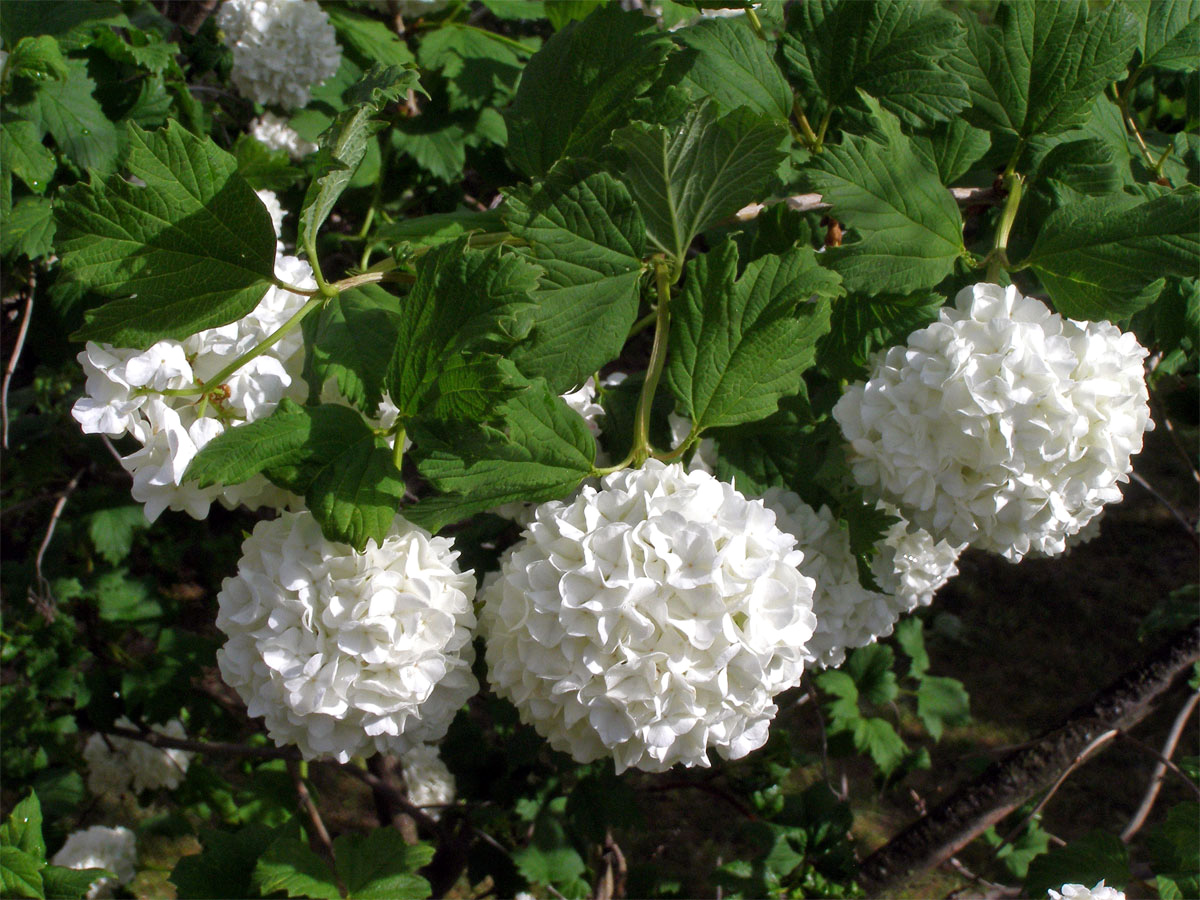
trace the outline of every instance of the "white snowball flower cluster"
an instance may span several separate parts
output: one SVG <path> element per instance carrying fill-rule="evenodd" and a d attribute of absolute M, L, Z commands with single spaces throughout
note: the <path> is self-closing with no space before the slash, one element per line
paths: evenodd
<path fill-rule="evenodd" d="M 108 827 L 96 825 L 70 834 L 62 847 L 50 860 L 51 864 L 72 869 L 105 869 L 116 876 L 116 884 L 111 878 L 103 877 L 92 883 L 86 895 L 91 898 L 107 895 L 117 884 L 124 885 L 132 881 L 136 873 L 137 856 L 136 837 L 130 829 L 123 827 Z"/>
<path fill-rule="evenodd" d="M 287 214 L 280 203 L 276 194 L 269 190 L 261 189 L 254 192 L 267 210 L 270 216 L 277 241 L 277 253 L 281 246 L 282 230 L 282 221 Z"/>
<path fill-rule="evenodd" d="M 164 509 L 185 510 L 195 518 L 205 518 L 214 499 L 228 506 L 283 506 L 291 497 L 259 475 L 239 485 L 202 487 L 182 479 L 189 464 L 202 447 L 227 428 L 269 416 L 285 395 L 302 401 L 308 389 L 300 376 L 303 366 L 303 336 L 298 328 L 233 374 L 205 404 L 204 415 L 199 415 L 199 395 L 171 396 L 160 392 L 192 388 L 207 381 L 276 330 L 304 305 L 306 298 L 273 286 L 250 314 L 234 323 L 200 332 L 182 341 L 163 339 L 145 351 L 89 342 L 77 357 L 87 376 L 85 394 L 73 405 L 72 414 L 86 433 L 134 437 L 143 447 L 122 459 L 122 466 L 133 475 L 132 497 L 145 505 L 146 518 L 153 523 Z M 303 287 L 316 287 L 309 264 L 295 257 L 280 257 L 275 270 L 283 281 Z"/>
<path fill-rule="evenodd" d="M 892 633 L 896 620 L 920 605 L 928 605 L 937 589 L 956 573 L 955 561 L 961 549 L 935 543 L 926 532 L 908 533 L 903 520 L 892 527 L 878 545 L 872 572 L 881 590 L 870 590 L 862 585 L 848 534 L 827 506 L 815 511 L 794 492 L 771 488 L 762 498 L 766 507 L 775 513 L 777 527 L 794 536 L 803 556 L 799 571 L 817 583 L 812 605 L 818 626 L 807 647 L 822 666 L 835 667 L 842 663 L 849 649 L 864 646 Z"/>
<path fill-rule="evenodd" d="M 297 161 L 312 153 L 317 152 L 318 144 L 303 139 L 288 123 L 285 119 L 269 111 L 249 123 L 248 132 L 253 138 L 272 150 L 281 150 L 286 152 L 290 158 Z"/>
<path fill-rule="evenodd" d="M 850 445 L 855 478 L 936 538 L 995 551 L 1016 562 L 1032 550 L 1054 555 L 1108 503 L 1122 499 L 1118 484 L 1127 480 L 1131 455 L 1141 449 L 1143 432 L 1152 427 L 1142 363 L 1148 352 L 1129 334 L 1108 323 L 1066 320 L 1037 300 L 992 284 L 979 284 L 959 292 L 954 308 L 942 308 L 939 321 L 910 335 L 906 345 L 893 347 L 877 358 L 870 381 L 851 386 L 832 411 Z"/>
<path fill-rule="evenodd" d="M 224 35 L 224 41 L 233 51 L 232 81 L 241 94 L 257 102 L 293 108 L 304 107 L 309 101 L 311 87 L 322 82 L 337 71 L 341 63 L 342 52 L 327 14 L 315 0 L 225 0 L 217 13 L 217 23 Z"/>
<path fill-rule="evenodd" d="M 414 805 L 425 808 L 425 813 L 435 820 L 439 819 L 445 806 L 453 803 L 456 795 L 456 782 L 454 776 L 442 760 L 436 746 L 431 744 L 423 744 L 412 749 L 402 755 L 400 759 L 408 798 Z"/>
<path fill-rule="evenodd" d="M 251 716 L 264 716 L 268 732 L 278 745 L 296 744 L 305 758 L 332 757 L 342 762 L 378 751 L 399 753 L 443 737 L 459 707 L 479 689 L 472 672 L 475 582 L 470 572 L 460 573 L 450 539 L 436 537 L 398 517 L 381 545 L 369 540 L 363 552 L 325 539 L 314 517 L 306 511 L 258 523 L 244 543 L 237 575 L 223 581 L 216 624 L 229 638 L 216 657 L 223 679 L 241 695 Z"/>
<path fill-rule="evenodd" d="M 794 539 L 777 529 L 772 513 L 711 476 L 651 460 L 642 468 L 606 475 L 599 490 L 588 485 L 572 502 L 554 501 L 539 506 L 532 524 L 504 561 L 500 576 L 484 590 L 481 618 L 491 683 L 554 747 L 583 762 L 612 755 L 618 772 L 630 767 L 662 772 L 677 763 L 708 766 L 708 749 L 734 760 L 764 744 L 775 711 L 772 696 L 799 683 L 816 623 L 812 611 L 814 582 L 797 571 L 803 556 L 794 549 Z"/>
<path fill-rule="evenodd" d="M 1048 893 L 1048 900 L 1125 900 L 1126 895 L 1120 890 L 1106 886 L 1103 879 L 1090 889 L 1081 884 L 1065 884 L 1057 891 L 1050 889 Z"/>
<path fill-rule="evenodd" d="M 84 746 L 83 755 L 88 765 L 88 788 L 95 796 L 118 795 L 132 788 L 134 793 L 161 788 L 174 789 L 178 787 L 186 774 L 193 753 L 179 749 L 157 748 L 145 742 L 112 735 L 92 734 Z M 179 719 L 173 719 L 164 725 L 152 725 L 150 730 L 168 737 L 186 739 L 186 733 Z M 135 727 L 127 717 L 116 720 L 116 726 L 127 728 Z"/>

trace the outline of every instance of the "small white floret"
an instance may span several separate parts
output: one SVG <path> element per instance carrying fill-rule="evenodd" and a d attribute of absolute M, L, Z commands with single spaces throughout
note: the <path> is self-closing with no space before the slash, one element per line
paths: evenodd
<path fill-rule="evenodd" d="M 130 829 L 123 827 L 108 827 L 96 825 L 70 834 L 62 847 L 50 860 L 51 864 L 71 869 L 104 869 L 114 874 L 117 880 L 105 877 L 99 879 L 90 886 L 86 896 L 92 898 L 103 896 L 118 884 L 125 885 L 132 881 L 136 873 L 137 857 L 136 837 Z"/>

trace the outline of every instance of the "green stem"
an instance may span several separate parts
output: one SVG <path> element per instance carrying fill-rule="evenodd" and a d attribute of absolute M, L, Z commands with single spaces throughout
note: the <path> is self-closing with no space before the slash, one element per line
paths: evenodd
<path fill-rule="evenodd" d="M 319 292 L 325 297 L 335 296 L 337 292 L 325 279 L 322 272 L 315 244 L 316 238 L 315 232 L 307 231 L 305 235 L 304 248 L 313 272 L 314 278 L 317 283 Z"/>
<path fill-rule="evenodd" d="M 760 20 L 752 6 L 748 6 L 745 10 L 746 17 L 752 29 L 758 38 L 764 41 L 769 41 Z"/>
<path fill-rule="evenodd" d="M 635 419 L 632 452 L 634 465 L 641 465 L 652 453 L 649 438 L 650 416 L 655 393 L 665 363 L 670 323 L 669 303 L 671 282 L 669 264 L 664 260 L 657 260 L 655 265 L 656 288 L 658 296 L 655 325 L 655 332 L 649 365 L 639 398 Z"/>
<path fill-rule="evenodd" d="M 627 336 L 627 340 L 640 333 L 655 322 L 657 312 L 653 310 L 635 322 L 631 328 Z"/>
<path fill-rule="evenodd" d="M 1156 178 L 1162 178 L 1163 168 L 1167 159 L 1174 148 L 1174 144 L 1172 143 L 1167 145 L 1160 157 L 1153 167 L 1153 173 Z"/>
<path fill-rule="evenodd" d="M 288 292 L 303 296 L 313 296 L 320 292 L 319 288 L 313 289 L 300 287 L 283 281 L 277 278 L 273 278 L 272 281 L 278 287 Z"/>
<path fill-rule="evenodd" d="M 461 22 L 454 22 L 455 27 L 461 28 L 480 33 L 485 35 L 489 38 L 497 41 L 508 46 L 515 51 L 525 56 L 532 56 L 535 51 L 531 48 L 509 37 L 481 28 Z"/>
<path fill-rule="evenodd" d="M 655 459 L 667 463 L 671 463 L 681 459 L 699 440 L 699 433 L 695 431 L 694 423 L 687 435 L 681 443 L 672 450 L 653 454 Z"/>
<path fill-rule="evenodd" d="M 406 428 L 402 422 L 398 422 L 392 433 L 395 438 L 395 443 L 393 449 L 393 462 L 396 469 L 400 472 L 404 453 L 404 449 L 406 438 Z"/>
<path fill-rule="evenodd" d="M 819 152 L 822 149 L 825 136 L 831 119 L 832 109 L 829 109 L 823 116 L 819 124 L 817 132 L 815 136 L 816 140 L 816 145 L 815 149 Z"/>
<path fill-rule="evenodd" d="M 798 98 L 794 98 L 793 107 L 793 114 L 796 118 L 799 124 L 803 138 L 803 143 L 811 150 L 815 152 L 818 146 L 818 140 L 801 106 Z"/>
<path fill-rule="evenodd" d="M 1010 233 L 1016 217 L 1024 186 L 1024 177 L 1014 172 L 1008 174 L 1005 180 L 1005 184 L 1009 192 L 1001 216 L 993 249 L 987 258 L 987 281 L 997 284 L 1001 268 L 1009 268 L 1006 250 Z"/>
<path fill-rule="evenodd" d="M 311 297 L 304 306 L 260 343 L 236 359 L 207 381 L 201 389 L 203 393 L 200 412 L 201 416 L 209 393 L 222 383 L 244 365 L 265 352 L 298 326 L 309 313 L 325 303 L 327 298 L 323 295 Z"/>

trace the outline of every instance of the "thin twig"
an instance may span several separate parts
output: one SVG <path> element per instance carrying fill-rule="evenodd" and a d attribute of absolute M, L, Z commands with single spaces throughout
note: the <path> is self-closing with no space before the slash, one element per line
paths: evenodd
<path fill-rule="evenodd" d="M 819 700 L 815 688 L 809 679 L 805 678 L 802 682 L 808 696 L 811 700 L 814 712 L 818 722 L 819 732 L 821 736 L 821 759 L 823 778 L 827 788 L 843 801 L 847 798 L 834 789 L 829 770 L 828 761 L 828 752 L 826 732 L 824 718 L 821 712 Z"/>
<path fill-rule="evenodd" d="M 1163 425 L 1172 444 L 1187 466 L 1194 480 L 1200 485 L 1200 471 L 1192 457 L 1184 446 L 1171 421 L 1159 401 L 1156 393 L 1152 391 L 1149 395 L 1149 399 L 1155 422 Z"/>
<path fill-rule="evenodd" d="M 805 193 L 786 197 L 781 201 L 769 201 L 765 203 L 752 203 L 740 210 L 734 215 L 733 220 L 740 222 L 751 221 L 776 202 L 785 202 L 790 211 L 803 212 L 820 211 L 830 209 L 832 204 L 826 203 L 820 193 Z M 981 187 L 951 188 L 949 190 L 958 205 L 967 206 L 999 203 L 1004 197 L 991 185 Z"/>
<path fill-rule="evenodd" d="M 1147 790 L 1139 807 L 1120 836 L 1123 842 L 1128 843 L 1144 824 L 1157 799 L 1167 770 L 1167 763 L 1173 755 L 1184 730 L 1191 720 L 1197 705 L 1200 701 L 1200 692 L 1194 692 L 1181 709 L 1172 726 L 1161 751 L 1162 759 L 1156 763 Z"/>
<path fill-rule="evenodd" d="M 1200 548 L 1200 535 L 1197 534 L 1196 529 L 1171 502 L 1152 486 L 1138 472 L 1134 471 L 1130 473 L 1132 480 L 1144 489 L 1165 508 L 1169 511 L 1174 519 L 1184 528 L 1193 544 Z"/>
<path fill-rule="evenodd" d="M 108 436 L 101 434 L 101 438 L 107 450 L 120 465 L 123 461 L 123 459 Z"/>
<path fill-rule="evenodd" d="M 381 777 L 352 765 L 346 765 L 343 770 L 358 778 L 372 788 L 387 794 L 388 799 L 416 821 L 421 826 L 432 832 L 436 833 L 439 828 L 438 823 L 419 807 L 413 804 L 402 792 Z"/>
<path fill-rule="evenodd" d="M 0 421 L 2 421 L 2 447 L 8 450 L 9 444 L 8 394 L 12 378 L 21 355 L 27 334 L 32 314 L 32 308 L 36 284 L 36 269 L 30 274 L 27 286 L 27 297 L 21 324 L 13 350 L 5 371 L 2 387 L 0 387 Z"/>
<path fill-rule="evenodd" d="M 1072 762 L 1062 773 L 1039 802 L 1035 806 L 1001 841 L 1001 846 L 1011 843 L 1041 812 L 1068 777 L 1093 753 L 1102 746 L 1110 742 L 1120 734 L 1119 729 L 1111 729 L 1098 736 L 1076 755 Z"/>
<path fill-rule="evenodd" d="M 35 558 L 35 576 L 38 592 L 30 589 L 30 600 L 40 607 L 43 605 L 52 610 L 53 599 L 49 583 L 44 576 L 42 567 L 45 554 L 54 534 L 59 519 L 68 500 L 77 487 L 86 470 L 84 467 L 77 472 L 61 493 L 51 513 L 51 517 Z"/>
<path fill-rule="evenodd" d="M 1120 736 L 1125 740 L 1137 747 L 1160 762 L 1168 769 L 1178 776 L 1200 798 L 1200 787 L 1172 761 L 1161 754 L 1155 748 L 1128 734 L 1123 732 Z"/>
<path fill-rule="evenodd" d="M 272 759 L 299 760 L 300 756 L 298 749 L 294 747 L 277 748 L 269 747 L 256 747 L 224 742 L 200 741 L 176 738 L 149 731 L 144 731 L 118 726 L 114 726 L 105 733 L 128 738 L 135 739 L 159 748 L 178 749 L 201 753 Z"/>
<path fill-rule="evenodd" d="M 300 763 L 294 760 L 287 760 L 286 765 L 301 805 L 306 811 L 316 836 L 332 864 L 337 887 L 342 897 L 346 897 L 348 892 L 338 870 L 332 840 L 316 805 L 311 796 L 300 768 Z"/>
<path fill-rule="evenodd" d="M 1022 892 L 1020 888 L 1013 887 L 990 881 L 986 879 L 969 869 L 956 857 L 952 856 L 946 861 L 957 873 L 971 881 L 973 885 L 982 885 L 998 897 L 1019 897 Z M 948 900 L 959 896 L 967 887 L 961 887 L 947 895 Z"/>

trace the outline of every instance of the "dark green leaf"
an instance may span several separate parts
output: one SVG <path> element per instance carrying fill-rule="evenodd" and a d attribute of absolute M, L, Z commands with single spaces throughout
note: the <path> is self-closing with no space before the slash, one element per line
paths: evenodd
<path fill-rule="evenodd" d="M 689 263 L 684 291 L 674 305 L 669 359 L 665 375 L 667 384 L 696 430 L 739 424 L 765 418 L 777 410 L 779 398 L 799 392 L 803 372 L 814 362 L 816 341 L 829 327 L 829 298 L 841 291 L 836 276 L 818 266 L 812 248 L 794 248 L 782 256 L 766 255 L 748 264 L 740 279 L 734 282 L 738 258 L 736 245 L 728 242 Z"/>
<path fill-rule="evenodd" d="M 945 299 L 942 295 L 922 291 L 908 296 L 882 296 L 870 297 L 859 294 L 833 300 L 829 333 L 818 343 L 818 363 L 823 370 L 835 378 L 851 380 L 864 376 L 869 366 L 870 358 L 875 352 L 905 341 L 912 332 L 926 326 L 937 319 L 938 311 Z"/>
<path fill-rule="evenodd" d="M 565 496 L 591 472 L 595 454 L 595 442 L 584 420 L 549 390 L 540 378 L 502 407 L 503 429 L 476 425 L 444 425 L 415 432 L 420 471 L 445 495 L 426 499 L 404 511 L 408 519 L 434 531 L 446 524 L 499 505 L 520 500 L 538 502 Z"/>
<path fill-rule="evenodd" d="M 5 896 L 27 898 L 44 898 L 44 888 L 40 870 L 45 865 L 44 860 L 37 858 L 14 846 L 0 846 L 0 886 Z"/>
<path fill-rule="evenodd" d="M 24 256 L 30 259 L 36 259 L 52 252 L 55 235 L 55 223 L 52 200 L 38 196 L 26 196 L 18 202 L 6 218 L 0 240 L 0 254 L 7 256 Z"/>
<path fill-rule="evenodd" d="M 880 705 L 893 701 L 899 692 L 895 674 L 892 670 L 895 655 L 889 646 L 878 644 L 873 644 L 854 649 L 840 668 L 853 679 L 860 694 L 873 704 Z"/>
<path fill-rule="evenodd" d="M 446 23 L 432 32 L 427 32 L 420 43 L 418 51 L 422 69 L 440 70 L 442 77 L 446 79 L 448 106 L 451 111 L 503 106 L 512 93 L 523 67 L 523 59 L 537 49 L 533 45 L 523 52 L 512 44 L 511 40 L 462 23 Z"/>
<path fill-rule="evenodd" d="M 871 98 L 863 98 L 876 112 L 887 142 L 881 144 L 869 138 L 846 135 L 841 145 L 827 147 L 806 173 L 814 187 L 832 206 L 832 214 L 858 238 L 828 250 L 829 265 L 841 274 L 848 291 L 869 294 L 890 293 L 905 294 L 935 285 L 950 273 L 955 260 L 966 253 L 962 237 L 962 219 L 955 201 L 939 180 L 930 161 L 907 136 L 902 134 L 894 117 L 880 110 Z"/>
<path fill-rule="evenodd" d="M 515 166 L 529 176 L 545 175 L 560 157 L 590 157 L 606 144 L 614 129 L 641 115 L 650 102 L 641 98 L 659 76 L 672 45 L 668 37 L 656 31 L 653 20 L 638 11 L 623 12 L 617 4 L 605 4 L 581 23 L 571 23 L 555 34 L 527 64 L 512 106 L 506 116 L 509 135 L 509 154 Z"/>
<path fill-rule="evenodd" d="M 37 125 L 51 134 L 60 150 L 76 165 L 103 173 L 112 172 L 118 155 L 119 145 L 117 129 L 92 95 L 97 85 L 88 75 L 86 64 L 78 60 L 69 60 L 67 78 L 40 82 L 31 91 L 7 97 L 6 110 Z"/>
<path fill-rule="evenodd" d="M 1152 865 L 1158 882 L 1160 897 L 1168 897 L 1163 888 L 1173 889 L 1174 896 L 1180 898 L 1194 896 L 1200 889 L 1200 805 L 1191 801 L 1176 804 L 1168 810 L 1166 820 L 1151 833 L 1147 842 L 1150 851 Z M 1169 887 L 1163 882 L 1170 882 Z"/>
<path fill-rule="evenodd" d="M 316 165 L 319 174 L 308 186 L 299 220 L 299 243 L 304 246 L 311 244 L 340 196 L 350 183 L 367 153 L 370 140 L 383 125 L 375 118 L 384 105 L 418 83 L 415 71 L 394 66 L 375 65 L 359 82 L 346 92 L 345 98 L 349 104 L 321 136 Z"/>
<path fill-rule="evenodd" d="M 531 255 L 546 272 L 533 296 L 537 304 L 534 329 L 529 340 L 515 349 L 512 357 L 522 372 L 531 377 L 543 376 L 554 390 L 560 393 L 574 388 L 620 353 L 638 311 L 642 258 L 645 248 L 645 232 L 641 214 L 625 187 L 604 172 L 576 178 L 562 174 L 530 188 L 513 192 L 509 199 L 508 225 L 513 234 L 529 242 Z"/>
<path fill-rule="evenodd" d="M 171 67 L 179 50 L 179 46 L 167 42 L 157 32 L 138 29 L 131 26 L 123 29 L 123 37 L 110 27 L 103 26 L 94 30 L 93 45 L 115 61 L 147 70 L 151 73 L 159 74 Z"/>
<path fill-rule="evenodd" d="M 1006 869 L 1017 878 L 1024 880 L 1028 873 L 1029 866 L 1032 860 L 1049 851 L 1050 835 L 1039 826 L 1036 821 L 1031 821 L 1018 838 L 1012 844 L 1004 844 L 996 849 L 996 857 L 1004 862 Z M 992 827 L 984 837 L 994 846 L 1001 844 L 1001 839 Z"/>
<path fill-rule="evenodd" d="M 314 323 L 311 350 L 306 359 L 311 368 L 310 386 L 318 393 L 329 378 L 335 378 L 340 394 L 370 417 L 374 416 L 383 396 L 383 377 L 397 339 L 400 301 L 381 286 L 372 284 L 341 292 L 323 308 L 319 319 Z"/>
<path fill-rule="evenodd" d="M 682 83 L 686 87 L 692 87 L 697 98 L 712 97 L 724 111 L 728 112 L 742 106 L 775 119 L 786 121 L 791 113 L 792 99 L 791 89 L 771 56 L 768 45 L 757 36 L 745 20 L 707 19 L 677 33 L 679 41 L 696 55 Z"/>
<path fill-rule="evenodd" d="M 118 299 L 90 312 L 79 337 L 143 349 L 164 338 L 181 339 L 200 330 L 232 322 L 253 310 L 269 288 L 272 279 L 276 239 L 268 212 L 237 172 L 235 159 L 209 140 L 197 138 L 174 121 L 164 130 L 149 133 L 130 125 L 127 169 L 145 184 L 139 187 L 119 176 L 67 188 L 55 212 L 60 229 L 58 241 L 65 274 L 92 291 Z"/>
<path fill-rule="evenodd" d="M 291 898 L 304 897 L 316 900 L 340 900 L 341 896 L 336 886 L 334 875 L 328 864 L 315 854 L 305 843 L 296 839 L 284 837 L 276 840 L 258 860 L 252 877 L 253 885 L 265 894 L 283 890 Z"/>
<path fill-rule="evenodd" d="M 710 101 L 690 109 L 682 120 L 669 128 L 637 122 L 617 132 L 614 138 L 627 155 L 626 182 L 642 209 L 649 241 L 680 265 L 694 236 L 715 222 L 768 193 L 773 184 L 776 170 L 785 157 L 780 146 L 786 134 L 783 126 L 743 108 L 722 117 L 716 104 Z"/>
<path fill-rule="evenodd" d="M 100 25 L 127 26 L 129 21 L 115 0 L 103 0 L 99 2 L 80 3 L 75 0 L 4 0 L 4 16 L 0 20 L 0 37 L 6 46 L 13 47 L 25 36 L 50 35 L 58 38 L 64 50 L 73 50 L 90 43 L 95 27 Z"/>
<path fill-rule="evenodd" d="M 548 811 L 544 811 L 537 819 L 532 840 L 529 845 L 513 853 L 513 858 L 519 870 L 530 882 L 548 885 L 559 885 L 572 882 L 581 877 L 586 870 L 585 863 L 571 844 L 561 821 Z"/>
<path fill-rule="evenodd" d="M 924 628 L 923 623 L 919 618 L 909 617 L 898 623 L 895 629 L 895 638 L 896 642 L 910 659 L 910 665 L 907 675 L 912 678 L 921 679 L 930 667 L 930 659 L 924 643 Z"/>
<path fill-rule="evenodd" d="M 368 17 L 339 4 L 332 4 L 326 9 L 330 22 L 336 30 L 342 44 L 360 54 L 367 65 L 377 63 L 385 65 L 403 67 L 416 61 L 402 38 L 380 20 Z"/>
<path fill-rule="evenodd" d="M 303 171 L 292 164 L 286 151 L 270 149 L 250 135 L 240 135 L 234 146 L 238 172 L 254 190 L 265 189 L 279 192 L 286 190 L 296 183 L 303 175 Z"/>
<path fill-rule="evenodd" d="M 914 141 L 932 160 L 939 180 L 943 185 L 952 185 L 965 174 L 984 156 L 991 146 L 991 137 L 986 131 L 972 126 L 961 118 L 954 118 L 948 122 L 940 124 L 926 135 L 915 136 Z"/>
<path fill-rule="evenodd" d="M 503 231 L 504 225 L 501 210 L 473 211 L 464 210 L 451 213 L 432 214 L 385 224 L 376 229 L 374 236 L 379 240 L 423 246 L 436 246 L 473 233 L 489 233 Z"/>
<path fill-rule="evenodd" d="M 853 725 L 853 737 L 855 748 L 861 752 L 868 754 L 885 776 L 890 774 L 903 763 L 908 754 L 908 749 L 889 721 L 877 717 L 859 718 Z"/>
<path fill-rule="evenodd" d="M 545 13 L 555 31 L 561 30 L 568 22 L 585 20 L 594 10 L 604 5 L 604 0 L 553 0 L 553 2 L 544 5 Z"/>
<path fill-rule="evenodd" d="M 113 566 L 117 565 L 127 557 L 132 547 L 134 532 L 147 527 L 148 523 L 141 505 L 135 504 L 98 510 L 90 515 L 88 527 L 89 536 L 98 553 Z"/>
<path fill-rule="evenodd" d="M 397 830 L 390 828 L 377 828 L 364 835 L 348 834 L 338 837 L 334 842 L 334 851 L 339 870 L 350 896 L 356 900 L 393 900 L 399 898 L 421 900 L 430 896 L 431 888 L 427 880 L 414 873 L 433 859 L 434 847 L 428 844 L 408 845 Z"/>
<path fill-rule="evenodd" d="M 0 845 L 14 847 L 29 854 L 37 860 L 45 860 L 46 848 L 42 832 L 43 817 L 39 800 L 36 793 L 31 791 L 29 795 L 15 805 L 8 819 L 0 828 Z"/>
<path fill-rule="evenodd" d="M 1031 181 L 1050 180 L 1066 185 L 1079 194 L 1100 195 L 1115 193 L 1121 189 L 1122 181 L 1114 161 L 1114 154 L 1110 146 L 1096 137 L 1078 140 L 1064 141 L 1057 144 L 1039 160 L 1035 172 L 1031 173 Z"/>
<path fill-rule="evenodd" d="M 47 900 L 80 900 L 85 897 L 93 883 L 102 878 L 114 874 L 98 868 L 75 869 L 51 865 L 47 865 L 40 871 Z"/>
<path fill-rule="evenodd" d="M 106 621 L 132 623 L 158 618 L 162 613 L 162 607 L 153 595 L 151 586 L 146 581 L 128 577 L 128 572 L 124 569 L 101 575 L 88 593 L 94 597 L 100 617 Z"/>
<path fill-rule="evenodd" d="M 917 691 L 917 703 L 918 713 L 928 732 L 936 741 L 940 739 L 945 725 L 963 725 L 969 720 L 969 697 L 962 683 L 956 679 L 926 675 L 922 679 Z"/>
<path fill-rule="evenodd" d="M 44 193 L 49 182 L 54 176 L 57 166 L 53 153 L 42 144 L 42 132 L 34 123 L 21 119 L 11 119 L 0 126 L 0 168 L 5 172 L 10 172 L 39 194 Z"/>
<path fill-rule="evenodd" d="M 1153 300 L 1163 286 L 1162 277 L 1172 275 L 1185 277 L 1194 275 L 1200 247 L 1200 192 L 1191 186 L 1139 204 L 1131 198 L 1116 196 L 1089 198 L 1056 211 L 1045 222 L 1026 261 L 1045 286 L 1058 311 L 1071 318 L 1093 320 L 1126 318 Z"/>
<path fill-rule="evenodd" d="M 397 339 L 387 371 L 386 387 L 403 420 L 419 414 L 441 372 L 461 354 L 510 345 L 527 334 L 531 323 L 531 291 L 536 285 L 541 269 L 515 253 L 502 253 L 500 247 L 487 252 L 467 250 L 465 238 L 429 250 L 418 262 L 417 280 L 400 309 Z"/>
<path fill-rule="evenodd" d="M 1142 55 L 1142 65 L 1181 71 L 1195 71 L 1200 63 L 1200 54 L 1196 51 L 1200 43 L 1200 0 L 1145 0 L 1133 4 L 1134 12 L 1144 21 L 1143 39 L 1139 47 Z"/>
<path fill-rule="evenodd" d="M 1116 835 L 1098 830 L 1090 832 L 1085 838 L 1072 841 L 1067 845 L 1055 848 L 1031 862 L 1024 887 L 1028 897 L 1044 897 L 1050 889 L 1058 890 L 1066 883 L 1084 884 L 1089 888 L 1103 879 L 1110 888 L 1123 889 L 1131 879 L 1127 849 Z"/>
<path fill-rule="evenodd" d="M 781 42 L 782 55 L 805 110 L 813 124 L 844 107 L 863 109 L 857 90 L 869 94 L 908 125 L 918 126 L 947 119 L 968 105 L 968 92 L 961 78 L 946 67 L 943 60 L 961 44 L 964 26 L 950 13 L 936 4 L 883 0 L 868 2 L 818 0 L 793 6 L 789 12 L 787 32 Z"/>
<path fill-rule="evenodd" d="M 1090 13 L 1084 0 L 1043 3 L 1032 0 L 1016 0 L 998 6 L 995 27 L 982 26 L 973 16 L 967 16 L 968 37 L 961 53 L 948 61 L 970 87 L 972 106 L 965 114 L 972 123 L 988 129 L 997 128 L 1025 137 L 1064 131 L 1085 121 L 1092 100 L 1110 83 L 1122 76 L 1135 48 L 1138 27 L 1125 4 L 1113 2 Z"/>

